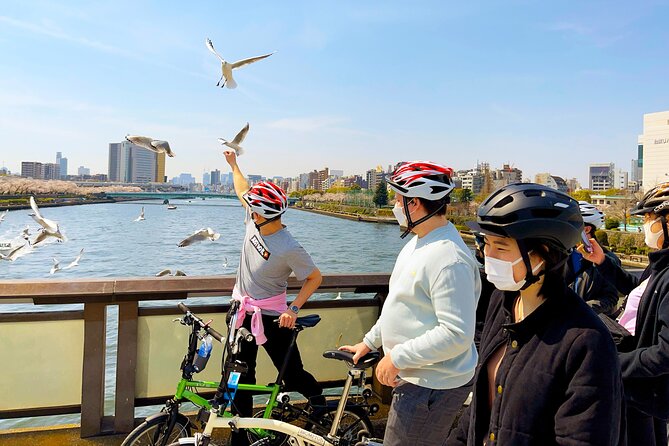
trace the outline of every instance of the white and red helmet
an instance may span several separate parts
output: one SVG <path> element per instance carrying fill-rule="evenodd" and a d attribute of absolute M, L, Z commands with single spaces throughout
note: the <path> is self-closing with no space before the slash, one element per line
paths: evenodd
<path fill-rule="evenodd" d="M 593 205 L 586 201 L 579 201 L 579 207 L 582 217 L 584 224 L 589 224 L 593 226 L 597 229 L 603 228 L 605 223 L 605 214 Z"/>
<path fill-rule="evenodd" d="M 249 206 L 251 211 L 256 213 L 268 220 L 278 217 L 285 212 L 287 205 L 287 197 L 284 191 L 278 186 L 270 182 L 264 181 L 256 184 L 249 189 L 243 196 L 243 198 Z"/>
<path fill-rule="evenodd" d="M 440 200 L 447 196 L 454 188 L 454 184 L 452 180 L 453 169 L 439 164 L 427 161 L 414 161 L 401 163 L 395 170 L 388 181 L 389 186 L 397 193 L 408 198 L 412 198 L 416 197 L 431 201 L 435 201 Z"/>

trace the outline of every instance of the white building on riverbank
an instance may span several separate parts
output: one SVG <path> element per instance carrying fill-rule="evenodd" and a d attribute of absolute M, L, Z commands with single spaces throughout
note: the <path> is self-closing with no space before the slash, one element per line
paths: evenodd
<path fill-rule="evenodd" d="M 643 134 L 639 136 L 638 143 L 642 148 L 643 152 L 643 167 L 642 186 L 644 191 L 647 191 L 659 183 L 665 181 L 669 181 L 669 111 L 644 114 L 643 121 Z"/>

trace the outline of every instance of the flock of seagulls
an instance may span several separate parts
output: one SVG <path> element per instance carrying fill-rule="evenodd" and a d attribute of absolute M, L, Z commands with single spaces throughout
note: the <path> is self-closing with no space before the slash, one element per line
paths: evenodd
<path fill-rule="evenodd" d="M 12 247 L 7 253 L 0 252 L 0 260 L 8 261 L 12 262 L 29 253 L 49 239 L 53 238 L 58 242 L 63 242 L 67 240 L 62 232 L 58 222 L 49 219 L 43 216 L 33 196 L 30 196 L 29 202 L 32 212 L 29 214 L 40 227 L 35 238 L 31 240 L 32 233 L 28 225 L 22 230 L 18 236 L 25 241 L 21 245 Z M 70 269 L 78 266 L 85 250 L 81 249 L 78 256 L 69 264 L 61 269 L 58 259 L 54 258 L 50 273 L 53 274 L 58 271 Z M 0 215 L 0 222 L 3 221 L 8 212 L 8 210 Z"/>
<path fill-rule="evenodd" d="M 233 77 L 233 70 L 234 70 L 267 58 L 273 54 L 274 52 L 254 57 L 247 58 L 231 63 L 227 62 L 215 49 L 212 41 L 208 37 L 205 41 L 206 46 L 213 54 L 217 56 L 221 63 L 221 77 L 215 86 L 225 87 L 232 89 L 237 88 L 237 83 Z M 156 153 L 164 153 L 169 157 L 174 157 L 175 155 L 167 141 L 155 139 L 150 137 L 127 134 L 126 140 L 136 145 Z M 249 130 L 249 123 L 238 133 L 231 142 L 223 138 L 218 138 L 219 142 L 230 149 L 234 150 L 237 156 L 242 155 L 244 151 L 241 145 Z"/>
<path fill-rule="evenodd" d="M 66 238 L 63 234 L 58 223 L 43 216 L 36 203 L 35 199 L 31 196 L 29 201 L 32 211 L 30 215 L 40 227 L 35 238 L 31 241 L 32 234 L 28 225 L 21 231 L 20 236 L 26 243 L 13 248 L 7 253 L 0 252 L 0 260 L 14 261 L 38 245 L 53 237 L 58 242 L 65 242 Z M 237 83 L 233 77 L 233 71 L 271 56 L 274 52 L 254 57 L 246 58 L 231 63 L 225 60 L 215 49 L 212 41 L 208 37 L 205 41 L 206 47 L 221 61 L 221 77 L 215 86 L 226 87 L 231 90 L 237 87 Z M 176 157 L 174 152 L 167 141 L 144 136 L 127 134 L 126 140 L 138 146 L 159 154 L 163 153 L 169 157 Z M 221 236 L 210 228 L 202 228 L 179 242 L 178 247 L 185 247 L 208 240 L 216 242 Z M 248 122 L 231 141 L 219 137 L 218 142 L 229 150 L 233 150 L 238 157 L 244 153 L 242 144 L 248 133 L 250 127 Z M 81 249 L 76 258 L 65 267 L 61 267 L 58 259 L 54 258 L 50 273 L 52 275 L 59 271 L 67 270 L 78 266 L 85 249 Z M 169 269 L 165 269 L 156 274 L 157 277 L 168 276 L 185 276 L 185 272 L 178 270 L 173 272 Z M 140 214 L 134 221 L 139 222 L 145 220 L 144 206 L 142 208 Z M 227 270 L 229 263 L 227 257 L 223 261 L 223 268 Z M 9 211 L 0 214 L 0 224 L 4 219 Z"/>

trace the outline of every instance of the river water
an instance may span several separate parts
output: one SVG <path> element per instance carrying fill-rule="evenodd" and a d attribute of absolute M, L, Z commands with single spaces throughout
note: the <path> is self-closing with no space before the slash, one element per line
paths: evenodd
<path fill-rule="evenodd" d="M 152 277 L 162 269 L 181 270 L 190 276 L 204 275 L 235 274 L 237 268 L 244 229 L 243 220 L 244 212 L 238 201 L 227 199 L 171 200 L 178 208 L 170 211 L 158 201 L 87 205 L 42 209 L 43 216 L 58 222 L 67 239 L 63 244 L 51 241 L 31 250 L 14 262 L 0 261 L 0 295 L 3 280 L 36 279 L 66 280 L 71 278 Z M 282 219 L 293 235 L 311 255 L 322 273 L 390 272 L 405 241 L 399 238 L 399 227 L 395 225 L 358 222 L 290 209 Z M 29 215 L 29 209 L 9 212 L 0 226 L 0 242 L 24 243 L 19 232 L 28 225 L 34 235 L 39 227 Z M 79 414 L 35 419 L 0 420 L 0 428 L 21 427 L 79 422 Z M 109 360 L 107 366 L 106 413 L 113 411 L 114 367 L 116 332 L 109 330 L 107 340 Z M 209 227 L 222 235 L 216 242 L 207 241 L 183 248 L 176 246 L 182 239 L 199 229 Z M 40 311 L 80 308 L 83 305 L 52 305 L 0 304 L 1 312 Z M 49 274 L 55 257 L 63 268 L 73 260 L 83 247 L 84 253 L 79 266 Z M 143 205 L 145 209 L 145 221 L 135 221 Z M 314 299 L 334 298 L 333 294 L 319 294 Z M 141 305 L 161 305 L 161 302 L 153 302 Z M 156 408 L 148 408 L 144 411 L 151 414 Z M 112 310 L 109 321 L 116 317 Z"/>

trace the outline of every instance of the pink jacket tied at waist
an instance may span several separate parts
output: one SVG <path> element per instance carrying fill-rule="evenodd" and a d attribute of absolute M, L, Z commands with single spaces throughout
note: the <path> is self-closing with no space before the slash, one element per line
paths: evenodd
<path fill-rule="evenodd" d="M 240 302 L 240 307 L 237 313 L 237 319 L 236 328 L 240 328 L 242 325 L 247 312 L 253 312 L 251 322 L 251 331 L 255 338 L 257 346 L 265 343 L 267 339 L 264 333 L 264 328 L 262 320 L 261 310 L 275 311 L 281 313 L 287 311 L 287 296 L 286 292 L 266 299 L 255 299 L 247 295 L 243 296 L 234 288 L 232 298 Z"/>

